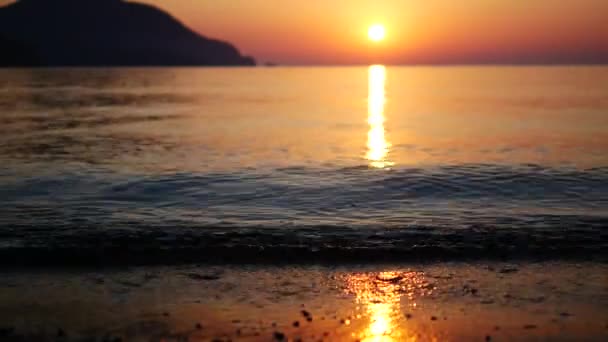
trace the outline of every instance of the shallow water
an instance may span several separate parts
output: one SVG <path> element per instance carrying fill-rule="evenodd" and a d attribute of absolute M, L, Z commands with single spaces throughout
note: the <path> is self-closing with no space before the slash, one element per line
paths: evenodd
<path fill-rule="evenodd" d="M 608 210 L 608 67 L 387 67 L 375 66 L 342 68 L 126 69 L 0 69 L 0 248 L 6 250 L 111 246 L 126 253 L 134 246 L 190 247 L 205 255 L 203 246 L 223 246 L 227 254 L 247 248 L 286 251 L 331 251 L 333 256 L 355 248 L 375 255 L 398 250 L 398 255 L 412 254 L 413 248 L 425 248 L 425 254 L 480 256 L 496 253 L 547 255 L 596 255 L 605 252 Z"/>

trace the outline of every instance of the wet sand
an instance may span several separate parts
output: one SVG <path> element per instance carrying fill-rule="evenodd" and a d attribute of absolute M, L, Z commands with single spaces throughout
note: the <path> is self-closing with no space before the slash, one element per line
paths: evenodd
<path fill-rule="evenodd" d="M 145 267 L 95 270 L 87 269 L 4 269 L 0 274 L 0 339 L 4 341 L 226 341 L 230 340 L 257 341 L 287 340 L 292 341 L 414 341 L 443 340 L 462 341 L 608 340 L 608 265 L 604 263 L 543 262 L 535 263 L 460 262 L 450 263 L 320 266 L 309 265 L 291 266 L 218 266 L 206 265 Z"/>

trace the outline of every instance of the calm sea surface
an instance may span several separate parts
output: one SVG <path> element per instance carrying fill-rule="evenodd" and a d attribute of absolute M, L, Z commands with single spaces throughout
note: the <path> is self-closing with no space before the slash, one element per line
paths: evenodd
<path fill-rule="evenodd" d="M 0 69 L 0 251 L 112 248 L 120 253 L 151 247 L 170 250 L 187 247 L 205 256 L 221 246 L 226 255 L 245 250 L 341 254 L 356 251 L 382 255 L 458 255 L 481 256 L 494 253 L 589 255 L 605 253 L 608 240 L 608 67 L 369 67 L 332 68 L 54 69 Z"/>

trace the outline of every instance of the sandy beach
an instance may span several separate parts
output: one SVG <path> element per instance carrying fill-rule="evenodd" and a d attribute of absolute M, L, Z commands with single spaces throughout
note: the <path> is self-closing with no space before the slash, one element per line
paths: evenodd
<path fill-rule="evenodd" d="M 608 339 L 608 290 L 606 286 L 608 267 L 605 263 L 544 262 L 540 263 L 459 262 L 451 263 L 322 266 L 309 265 L 291 266 L 216 266 L 212 265 L 164 266 L 95 270 L 88 269 L 22 270 L 3 271 L 0 281 L 0 335 L 3 341 L 271 341 L 275 340 L 302 341 L 485 341 L 519 340 L 602 341 Z"/>

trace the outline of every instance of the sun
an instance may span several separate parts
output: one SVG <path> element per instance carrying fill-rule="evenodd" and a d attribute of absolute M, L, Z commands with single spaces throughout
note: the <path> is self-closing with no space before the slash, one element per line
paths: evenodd
<path fill-rule="evenodd" d="M 375 24 L 371 26 L 370 26 L 368 30 L 368 37 L 371 41 L 376 42 L 378 42 L 384 40 L 386 35 L 386 31 L 384 26 L 380 24 Z"/>

